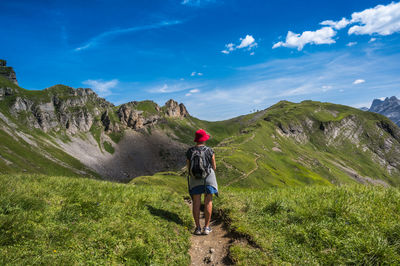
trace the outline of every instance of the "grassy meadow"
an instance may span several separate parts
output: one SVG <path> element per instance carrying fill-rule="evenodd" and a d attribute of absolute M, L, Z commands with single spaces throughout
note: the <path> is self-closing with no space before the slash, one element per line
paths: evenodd
<path fill-rule="evenodd" d="M 230 247 L 230 253 L 233 261 L 240 265 L 292 264 L 325 265 L 342 265 L 346 264 L 367 265 L 392 265 L 400 263 L 400 191 L 396 188 L 387 188 L 358 185 L 341 187 L 329 186 L 311 186 L 291 188 L 273 188 L 256 190 L 231 188 L 223 191 L 216 205 L 229 225 L 230 230 L 249 239 L 251 244 L 238 243 Z"/>
<path fill-rule="evenodd" d="M 192 224 L 190 212 L 183 202 L 181 195 L 161 186 L 133 185 L 120 184 L 83 178 L 61 177 L 54 177 L 39 175 L 0 175 L 0 265 L 29 265 L 33 264 L 52 265 L 86 265 L 101 264 L 154 265 L 186 265 L 191 261 L 187 251 L 190 246 L 189 237 Z"/>

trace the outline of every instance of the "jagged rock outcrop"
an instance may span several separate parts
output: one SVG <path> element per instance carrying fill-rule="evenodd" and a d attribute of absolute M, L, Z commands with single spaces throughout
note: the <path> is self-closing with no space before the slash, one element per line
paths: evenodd
<path fill-rule="evenodd" d="M 386 97 L 383 101 L 379 99 L 374 99 L 372 104 L 368 111 L 373 112 L 379 113 L 386 116 L 399 126 L 400 126 L 400 99 L 398 99 L 394 96 L 390 97 Z"/>
<path fill-rule="evenodd" d="M 400 157 L 392 154 L 400 154 L 400 128 L 394 124 L 378 118 L 372 128 L 366 128 L 367 124 L 359 115 L 355 114 L 347 115 L 341 119 L 328 121 L 320 120 L 312 114 L 297 118 L 296 120 L 283 122 L 275 122 L 276 132 L 281 136 L 293 139 L 300 144 L 311 144 L 320 147 L 328 147 L 337 148 L 348 145 L 349 141 L 355 147 L 359 148 L 365 153 L 369 153 L 371 158 L 390 173 L 399 171 L 400 167 Z M 264 121 L 271 121 L 270 117 L 265 117 Z M 323 112 L 327 112 L 330 110 L 317 110 Z"/>
<path fill-rule="evenodd" d="M 104 110 L 113 106 L 112 104 L 97 96 L 97 94 L 90 89 L 85 89 L 81 88 L 75 89 L 61 85 L 57 85 L 52 87 L 45 89 L 40 97 L 33 99 L 26 95 L 22 92 L 16 93 L 17 96 L 10 108 L 10 113 L 16 117 L 22 115 L 27 118 L 27 126 L 41 129 L 46 132 L 50 130 L 58 131 L 63 128 L 69 133 L 74 134 L 78 132 L 85 132 L 89 131 L 94 122 L 96 116 L 100 115 Z"/>
<path fill-rule="evenodd" d="M 177 102 L 171 99 L 165 103 L 165 112 L 167 116 L 172 117 L 178 118 L 179 117 L 184 117 L 188 116 L 188 112 L 186 108 L 182 103 L 180 104 Z"/>
<path fill-rule="evenodd" d="M 147 102 L 150 109 L 146 111 L 140 110 L 140 102 L 133 101 L 126 104 L 121 105 L 117 113 L 120 120 L 122 124 L 126 127 L 131 128 L 137 130 L 149 125 L 153 125 L 159 122 L 164 119 L 164 113 L 166 117 L 181 118 L 188 116 L 188 113 L 186 108 L 183 104 L 179 104 L 175 101 L 171 99 L 161 108 L 154 102 Z M 104 116 L 104 121 L 103 125 L 108 124 L 107 120 L 108 120 L 107 116 Z"/>
<path fill-rule="evenodd" d="M 52 130 L 57 131 L 65 129 L 67 133 L 74 134 L 80 132 L 88 132 L 94 124 L 101 127 L 107 132 L 114 132 L 122 130 L 124 127 L 139 130 L 147 126 L 156 124 L 167 117 L 182 118 L 189 115 L 185 106 L 173 100 L 169 100 L 162 108 L 152 101 L 146 101 L 140 102 L 134 101 L 121 105 L 117 111 L 113 109 L 113 105 L 102 98 L 98 97 L 94 91 L 88 88 L 80 88 L 76 89 L 62 85 L 55 85 L 41 91 L 37 91 L 32 98 L 32 93 L 16 86 L 11 88 L 10 87 L 0 86 L 0 101 L 8 96 L 13 95 L 13 99 L 10 106 L 10 113 L 14 116 L 24 120 L 28 127 L 41 129 L 46 132 Z M 6 67 L 6 61 L 0 59 L 0 75 L 6 73 L 4 77 L 16 83 L 15 73 L 11 67 Z"/>
<path fill-rule="evenodd" d="M 16 79 L 16 74 L 12 67 L 7 66 L 6 61 L 7 60 L 4 60 L 0 59 L 0 76 L 2 76 L 13 82 L 14 84 L 18 85 L 17 78 Z"/>
<path fill-rule="evenodd" d="M 4 87 L 6 88 L 0 88 L 0 100 L 2 100 L 7 96 L 9 96 L 13 94 L 13 89 L 9 87 Z"/>
<path fill-rule="evenodd" d="M 156 123 L 161 119 L 161 115 L 152 115 L 146 116 L 144 115 L 144 111 L 134 109 L 135 107 L 135 102 L 131 102 L 131 103 L 121 105 L 118 111 L 118 115 L 121 122 L 124 126 L 137 130 L 142 128 L 147 125 L 155 124 Z"/>

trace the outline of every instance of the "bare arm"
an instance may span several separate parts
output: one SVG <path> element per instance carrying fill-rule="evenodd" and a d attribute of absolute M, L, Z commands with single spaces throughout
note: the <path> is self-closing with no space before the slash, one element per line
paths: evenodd
<path fill-rule="evenodd" d="M 215 172 L 216 169 L 216 163 L 215 158 L 215 154 L 213 154 L 212 159 L 212 167 Z"/>
<path fill-rule="evenodd" d="M 189 174 L 190 168 L 190 162 L 187 158 L 186 163 L 186 164 L 188 172 Z"/>

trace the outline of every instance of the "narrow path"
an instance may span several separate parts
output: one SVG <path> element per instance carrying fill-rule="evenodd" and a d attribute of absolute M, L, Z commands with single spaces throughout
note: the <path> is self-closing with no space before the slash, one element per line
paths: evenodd
<path fill-rule="evenodd" d="M 212 231 L 209 235 L 191 235 L 191 247 L 189 252 L 191 259 L 191 265 L 233 265 L 229 258 L 229 246 L 235 241 L 224 227 L 222 221 L 218 218 L 212 217 L 211 225 Z M 204 214 L 205 213 L 201 212 L 201 224 L 204 225 Z M 191 210 L 191 205 L 189 202 L 188 205 Z"/>
<path fill-rule="evenodd" d="M 211 224 L 212 232 L 208 235 L 191 235 L 191 247 L 189 251 L 191 259 L 191 265 L 233 265 L 233 264 L 229 257 L 229 248 L 233 243 L 237 243 L 239 239 L 236 239 L 228 232 L 220 218 L 213 213 Z M 221 162 L 228 168 L 233 169 L 241 173 L 240 177 L 230 182 L 226 186 L 239 181 L 247 177 L 259 168 L 257 161 L 261 156 L 261 155 L 254 153 L 256 157 L 254 160 L 256 167 L 246 174 L 223 160 Z M 251 137 L 245 140 L 242 144 L 246 143 L 256 137 L 254 132 Z M 204 213 L 202 210 L 200 215 L 201 219 L 201 225 L 204 225 Z M 191 203 L 189 200 L 187 204 L 191 211 Z M 228 140 L 232 137 L 223 140 L 220 144 Z"/>
<path fill-rule="evenodd" d="M 242 180 L 246 178 L 254 172 L 259 169 L 259 164 L 258 166 L 257 160 L 262 156 L 256 153 L 253 154 L 257 157 L 254 160 L 254 161 L 256 165 L 256 167 L 247 173 L 243 173 L 240 177 L 233 180 L 232 180 L 225 185 L 226 186 L 230 186 L 232 184 Z"/>

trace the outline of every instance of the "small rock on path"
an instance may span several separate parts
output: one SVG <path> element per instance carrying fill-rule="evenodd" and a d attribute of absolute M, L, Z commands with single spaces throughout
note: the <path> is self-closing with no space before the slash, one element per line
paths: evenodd
<path fill-rule="evenodd" d="M 233 241 L 228 232 L 223 228 L 223 224 L 218 220 L 212 220 L 210 227 L 212 228 L 212 232 L 208 235 L 192 235 L 191 240 L 192 245 L 189 251 L 191 258 L 191 265 L 232 265 L 232 264 L 228 257 L 228 253 L 229 247 Z M 204 219 L 201 219 L 201 224 L 204 225 Z M 204 217 L 203 213 L 202 211 L 201 216 Z"/>

